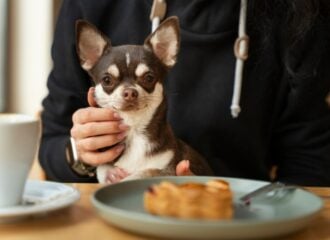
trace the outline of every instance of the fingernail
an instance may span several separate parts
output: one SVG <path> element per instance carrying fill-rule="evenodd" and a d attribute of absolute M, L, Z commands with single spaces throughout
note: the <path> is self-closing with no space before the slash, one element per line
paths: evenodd
<path fill-rule="evenodd" d="M 119 129 L 124 130 L 128 130 L 129 128 L 129 126 L 128 125 L 124 123 L 120 123 L 118 126 Z"/>
<path fill-rule="evenodd" d="M 127 135 L 127 132 L 123 132 L 117 135 L 117 139 L 120 140 L 124 139 Z"/>
<path fill-rule="evenodd" d="M 189 170 L 190 166 L 190 164 L 189 160 L 185 160 L 185 170 Z"/>
<path fill-rule="evenodd" d="M 118 113 L 116 112 L 114 112 L 113 115 L 114 118 L 118 120 L 121 120 L 122 119 Z"/>
<path fill-rule="evenodd" d="M 125 144 L 119 144 L 116 148 L 116 150 L 114 150 L 118 153 L 121 153 L 124 149 L 125 148 Z"/>

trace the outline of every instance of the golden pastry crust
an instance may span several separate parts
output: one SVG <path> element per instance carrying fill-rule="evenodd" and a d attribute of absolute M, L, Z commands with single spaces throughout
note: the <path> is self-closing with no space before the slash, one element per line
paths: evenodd
<path fill-rule="evenodd" d="M 178 185 L 170 182 L 164 181 L 159 184 L 151 186 L 144 194 L 144 204 L 145 210 L 152 214 L 163 216 L 168 216 L 187 219 L 231 219 L 233 215 L 232 193 L 228 183 L 222 180 L 212 180 L 204 184 L 191 182 Z"/>

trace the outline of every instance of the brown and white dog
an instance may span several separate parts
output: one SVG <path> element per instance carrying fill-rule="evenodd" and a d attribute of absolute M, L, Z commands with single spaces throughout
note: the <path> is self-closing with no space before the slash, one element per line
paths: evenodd
<path fill-rule="evenodd" d="M 77 50 L 82 68 L 87 71 L 95 83 L 95 100 L 100 107 L 113 109 L 118 112 L 125 123 L 130 126 L 127 136 L 124 141 L 126 147 L 123 153 L 112 163 L 102 165 L 97 168 L 98 181 L 102 183 L 107 182 L 110 174 L 115 174 L 121 168 L 130 175 L 124 180 L 166 175 L 175 175 L 176 166 L 181 160 L 186 159 L 190 160 L 190 168 L 196 175 L 212 175 L 212 171 L 202 156 L 182 141 L 176 138 L 170 126 L 166 120 L 166 100 L 164 92 L 163 81 L 168 70 L 175 64 L 179 46 L 179 25 L 177 17 L 171 17 L 166 20 L 151 34 L 147 37 L 143 45 L 125 45 L 113 47 L 109 39 L 94 26 L 84 20 L 78 20 L 76 25 L 77 43 Z"/>

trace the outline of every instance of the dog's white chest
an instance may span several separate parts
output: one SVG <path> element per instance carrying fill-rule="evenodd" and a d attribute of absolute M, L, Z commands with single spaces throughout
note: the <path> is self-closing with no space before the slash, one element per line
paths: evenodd
<path fill-rule="evenodd" d="M 173 155 L 173 151 L 169 150 L 159 153 L 150 155 L 150 153 L 154 146 L 153 145 L 144 134 L 136 132 L 135 129 L 131 130 L 126 139 L 126 149 L 122 155 L 114 165 L 122 168 L 130 174 L 142 171 L 146 169 L 162 169 L 166 167 L 172 159 Z"/>

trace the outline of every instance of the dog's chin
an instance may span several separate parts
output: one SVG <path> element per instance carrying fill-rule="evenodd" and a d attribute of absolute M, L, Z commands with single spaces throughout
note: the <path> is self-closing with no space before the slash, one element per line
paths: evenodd
<path fill-rule="evenodd" d="M 146 107 L 147 107 L 147 105 L 145 106 L 141 106 L 140 104 L 134 103 L 123 103 L 125 104 L 117 105 L 113 105 L 112 108 L 118 111 L 125 112 L 131 112 L 140 110 Z"/>

